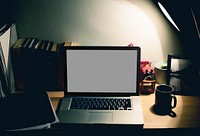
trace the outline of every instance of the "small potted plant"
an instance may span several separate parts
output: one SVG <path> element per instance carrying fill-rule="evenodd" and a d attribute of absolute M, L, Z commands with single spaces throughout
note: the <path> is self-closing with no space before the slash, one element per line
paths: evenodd
<path fill-rule="evenodd" d="M 160 84 L 166 84 L 166 80 L 167 68 L 167 62 L 159 62 L 154 65 L 155 73 L 156 82 Z"/>

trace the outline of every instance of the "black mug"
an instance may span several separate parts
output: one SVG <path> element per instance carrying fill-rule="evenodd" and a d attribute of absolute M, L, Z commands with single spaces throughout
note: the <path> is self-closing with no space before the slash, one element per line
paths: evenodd
<path fill-rule="evenodd" d="M 155 104 L 154 106 L 156 113 L 164 115 L 170 114 L 169 115 L 173 113 L 172 109 L 176 107 L 177 103 L 177 98 L 171 93 L 174 91 L 173 87 L 172 87 L 168 85 L 159 85 L 156 87 L 155 100 Z M 173 106 L 172 104 L 173 102 Z"/>

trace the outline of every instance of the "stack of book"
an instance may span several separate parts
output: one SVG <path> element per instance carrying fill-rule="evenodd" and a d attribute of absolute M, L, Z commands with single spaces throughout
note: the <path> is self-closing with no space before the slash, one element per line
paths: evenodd
<path fill-rule="evenodd" d="M 18 91 L 48 91 L 63 90 L 64 86 L 63 82 L 63 49 L 66 43 L 57 44 L 52 41 L 42 40 L 37 39 L 39 38 L 25 38 L 21 39 L 18 39 L 13 46 L 11 50 L 12 55 L 12 60 L 15 82 L 17 92 Z"/>
<path fill-rule="evenodd" d="M 6 29 L 5 33 L 1 33 L 3 31 L 0 31 L 1 37 L 0 42 L 0 105 L 1 109 L 0 114 L 0 133 L 6 131 L 20 131 L 27 130 L 46 129 L 51 127 L 51 125 L 59 122 L 58 118 L 52 106 L 52 104 L 48 95 L 46 92 L 29 92 L 15 93 L 11 93 L 10 89 L 12 84 L 10 84 L 9 79 L 9 54 L 9 44 L 5 44 L 3 41 L 9 37 L 4 35 L 8 33 Z"/>

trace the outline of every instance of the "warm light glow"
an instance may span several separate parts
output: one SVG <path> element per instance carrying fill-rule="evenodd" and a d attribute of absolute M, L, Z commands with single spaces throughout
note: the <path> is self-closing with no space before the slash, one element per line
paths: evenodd
<path fill-rule="evenodd" d="M 150 60 L 153 64 L 164 59 L 163 51 L 161 45 L 158 33 L 151 19 L 151 16 L 149 15 L 137 5 L 132 3 L 128 1 L 110 1 L 103 4 L 100 3 L 96 5 L 91 9 L 89 8 L 85 8 L 88 9 L 81 12 L 82 14 L 84 11 L 84 17 L 82 21 L 82 28 L 85 32 L 81 36 L 90 38 L 85 42 L 86 44 L 81 43 L 81 45 L 88 45 L 89 41 L 89 45 L 99 45 L 103 46 L 112 45 L 116 46 L 117 45 L 122 45 L 126 46 L 131 43 L 135 46 L 141 46 L 141 60 Z M 113 6 L 104 6 L 108 4 Z M 90 37 L 87 36 L 90 35 Z M 160 18 L 155 18 L 158 19 Z M 89 27 L 89 32 L 88 30 Z M 156 51 L 156 56 L 155 54 Z"/>
<path fill-rule="evenodd" d="M 38 3 L 33 0 L 30 0 L 31 2 L 22 1 L 22 4 L 18 4 L 17 10 L 13 16 L 16 19 L 21 36 L 31 35 L 39 38 L 52 40 L 56 43 L 60 43 L 64 41 L 71 41 L 80 43 L 80 46 L 85 45 L 122 45 L 126 46 L 131 43 L 135 46 L 137 45 L 141 47 L 141 60 L 147 60 L 151 61 L 153 66 L 156 62 L 166 61 L 168 53 L 174 53 L 176 54 L 181 53 L 182 49 L 178 36 L 172 31 L 167 21 L 165 21 L 153 1 L 149 0 L 81 0 L 77 1 L 61 0 L 41 1 L 38 8 Z M 29 15 L 27 11 L 34 14 Z"/>
<path fill-rule="evenodd" d="M 158 2 L 158 4 L 160 8 L 169 21 L 171 22 L 178 31 L 180 31 L 180 30 L 175 23 L 169 14 L 160 2 Z"/>

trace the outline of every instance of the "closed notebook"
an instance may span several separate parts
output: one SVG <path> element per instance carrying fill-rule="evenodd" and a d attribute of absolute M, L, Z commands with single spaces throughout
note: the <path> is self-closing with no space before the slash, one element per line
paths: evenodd
<path fill-rule="evenodd" d="M 50 125 L 55 123 L 59 121 L 53 109 L 49 98 L 47 94 L 48 93 L 33 93 L 27 92 L 25 93 L 18 93 L 10 95 L 6 100 L 0 102 L 1 111 L 0 112 L 0 130 L 18 130 L 26 128 L 30 128 L 35 129 L 33 128 L 41 129 L 46 126 L 46 124 Z"/>

